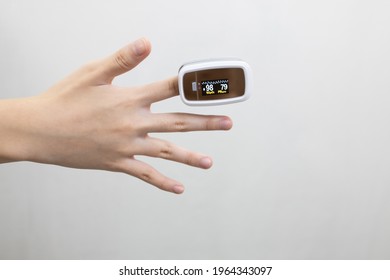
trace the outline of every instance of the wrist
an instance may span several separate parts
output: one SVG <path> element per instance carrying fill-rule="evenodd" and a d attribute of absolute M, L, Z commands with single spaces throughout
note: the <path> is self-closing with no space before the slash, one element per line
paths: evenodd
<path fill-rule="evenodd" d="M 36 110 L 37 99 L 34 96 L 29 98 L 0 100 L 0 163 L 33 160 L 34 149 L 33 138 L 33 124 L 35 119 L 34 114 Z"/>

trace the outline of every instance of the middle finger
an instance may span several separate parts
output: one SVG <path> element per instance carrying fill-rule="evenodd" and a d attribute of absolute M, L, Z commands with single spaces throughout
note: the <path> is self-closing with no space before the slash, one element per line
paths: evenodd
<path fill-rule="evenodd" d="M 232 121 L 229 117 L 225 116 L 199 115 L 195 114 L 183 113 L 159 113 L 157 114 L 152 114 L 150 117 L 150 124 L 148 127 L 148 132 L 178 132 L 199 131 L 222 130 L 229 130 L 232 126 Z"/>

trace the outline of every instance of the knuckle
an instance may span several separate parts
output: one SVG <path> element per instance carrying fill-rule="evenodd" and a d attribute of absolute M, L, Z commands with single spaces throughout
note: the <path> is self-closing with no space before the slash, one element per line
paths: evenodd
<path fill-rule="evenodd" d="M 163 176 L 157 176 L 160 174 L 154 174 L 156 173 L 151 170 L 145 170 L 141 172 L 140 173 L 137 177 L 142 180 L 162 190 L 168 191 L 170 188 L 170 183 L 168 179 Z"/>
<path fill-rule="evenodd" d="M 214 123 L 213 119 L 208 118 L 205 123 L 204 126 L 206 131 L 207 130 L 213 130 L 215 127 L 215 121 Z"/>
<path fill-rule="evenodd" d="M 132 68 L 132 64 L 131 62 L 126 55 L 122 52 L 118 52 L 114 57 L 114 60 L 116 64 L 117 64 L 119 68 L 125 71 L 127 71 L 131 69 Z"/>
<path fill-rule="evenodd" d="M 171 183 L 169 179 L 163 176 L 163 178 L 159 178 L 161 179 L 154 184 L 154 185 L 158 188 L 162 190 L 169 191 L 170 191 L 171 187 Z"/>
<path fill-rule="evenodd" d="M 188 130 L 188 126 L 186 122 L 181 120 L 176 120 L 178 121 L 174 121 L 173 126 L 174 130 L 179 132 L 183 132 Z"/>
<path fill-rule="evenodd" d="M 134 172 L 134 176 L 148 183 L 153 184 L 154 180 L 155 182 L 156 173 L 154 169 L 149 166 L 143 166 L 143 168 L 141 169 L 139 169 Z"/>
<path fill-rule="evenodd" d="M 184 163 L 187 165 L 192 166 L 196 166 L 196 160 L 197 158 L 195 154 L 190 152 L 187 152 L 184 158 Z"/>
<path fill-rule="evenodd" d="M 140 173 L 139 178 L 144 181 L 149 182 L 153 181 L 152 180 L 152 175 L 148 172 L 143 171 L 143 172 Z"/>
<path fill-rule="evenodd" d="M 164 143 L 164 145 L 160 148 L 159 153 L 159 157 L 165 159 L 172 159 L 173 155 L 173 148 L 171 144 L 167 142 L 168 143 Z"/>
<path fill-rule="evenodd" d="M 116 171 L 123 172 L 135 177 L 162 190 L 171 191 L 172 187 L 172 180 L 162 174 L 156 170 L 151 166 L 145 164 L 137 165 L 133 166 L 127 161 L 122 162 L 125 164 L 120 164 L 118 170 L 114 170 Z M 132 157 L 133 161 L 135 159 Z"/>

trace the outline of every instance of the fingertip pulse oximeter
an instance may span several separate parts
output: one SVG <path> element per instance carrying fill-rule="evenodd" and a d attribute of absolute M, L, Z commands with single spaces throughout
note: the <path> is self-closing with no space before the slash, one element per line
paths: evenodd
<path fill-rule="evenodd" d="M 252 90 L 252 72 L 248 63 L 237 59 L 215 59 L 213 60 L 207 60 L 191 62 L 183 65 L 179 70 L 178 77 L 179 91 L 182 101 L 186 104 L 191 106 L 218 105 L 240 102 L 248 99 Z"/>

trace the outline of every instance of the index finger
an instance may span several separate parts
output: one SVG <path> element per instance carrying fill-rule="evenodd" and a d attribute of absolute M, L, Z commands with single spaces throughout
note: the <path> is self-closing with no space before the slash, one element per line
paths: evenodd
<path fill-rule="evenodd" d="M 152 103 L 160 101 L 179 95 L 178 84 L 178 77 L 176 76 L 172 77 L 165 80 L 155 82 L 144 86 L 139 89 L 144 92 L 143 93 L 145 97 L 145 99 L 148 103 Z"/>

